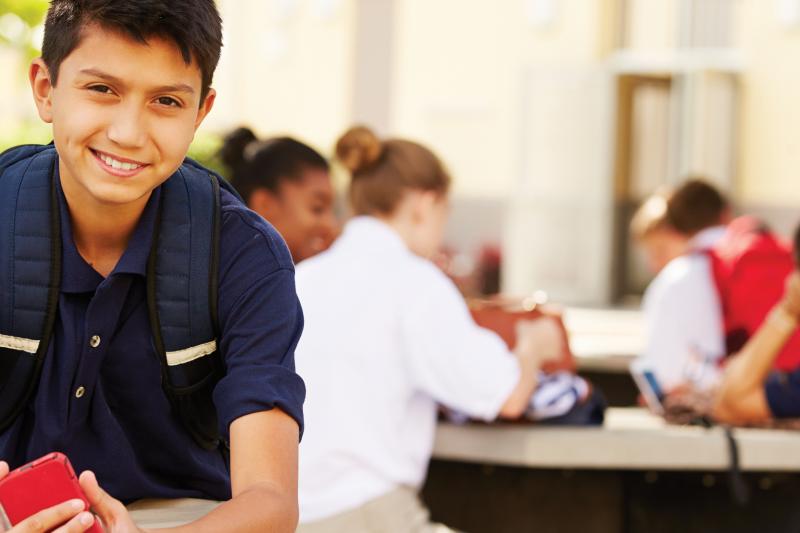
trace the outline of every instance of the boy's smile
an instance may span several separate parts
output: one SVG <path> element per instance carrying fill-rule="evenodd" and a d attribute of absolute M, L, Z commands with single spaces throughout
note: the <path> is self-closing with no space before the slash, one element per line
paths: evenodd
<path fill-rule="evenodd" d="M 130 177 L 136 175 L 145 168 L 149 164 L 120 157 L 113 154 L 97 151 L 99 150 L 90 149 L 94 155 L 102 169 L 115 176 L 124 177 Z"/>
<path fill-rule="evenodd" d="M 52 122 L 55 145 L 59 154 L 59 167 L 63 191 L 71 208 L 104 210 L 110 207 L 139 212 L 144 208 L 152 190 L 165 181 L 182 163 L 197 128 L 212 106 L 215 95 L 212 90 L 201 106 L 201 72 L 195 61 L 187 66 L 178 47 L 172 42 L 155 36 L 142 44 L 121 34 L 93 24 L 83 28 L 80 44 L 61 62 L 56 85 L 52 85 L 45 64 L 39 60 L 31 67 L 31 80 L 40 115 L 46 122 Z"/>

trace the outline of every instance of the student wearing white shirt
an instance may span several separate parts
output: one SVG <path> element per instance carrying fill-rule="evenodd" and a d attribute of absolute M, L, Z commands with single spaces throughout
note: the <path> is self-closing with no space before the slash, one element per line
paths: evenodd
<path fill-rule="evenodd" d="M 417 497 L 432 451 L 438 404 L 443 404 L 487 422 L 498 417 L 516 418 L 525 411 L 537 384 L 538 367 L 544 359 L 557 356 L 562 345 L 556 329 L 550 322 L 524 324 L 519 333 L 519 343 L 512 354 L 498 336 L 475 325 L 463 300 L 453 283 L 428 259 L 440 246 L 448 213 L 447 198 L 450 178 L 437 157 L 419 144 L 402 140 L 379 141 L 367 128 L 352 128 L 337 143 L 337 157 L 352 173 L 350 199 L 355 215 L 329 250 L 300 264 L 297 269 L 297 287 L 307 324 L 296 354 L 297 370 L 307 383 L 306 430 L 301 446 L 299 488 L 301 515 L 299 532 L 415 532 L 450 531 L 428 522 L 428 513 Z"/>
<path fill-rule="evenodd" d="M 685 182 L 673 192 L 654 195 L 640 209 L 634 217 L 631 226 L 633 235 L 644 248 L 651 268 L 658 273 L 645 292 L 643 303 L 646 339 L 645 351 L 640 356 L 654 372 L 663 389 L 668 392 L 683 384 L 689 379 L 694 379 L 693 386 L 703 388 L 713 385 L 715 376 L 715 361 L 726 355 L 722 311 L 713 276 L 711 261 L 705 252 L 713 247 L 725 233 L 725 225 L 730 219 L 728 206 L 723 196 L 712 186 L 700 180 L 692 179 Z"/>

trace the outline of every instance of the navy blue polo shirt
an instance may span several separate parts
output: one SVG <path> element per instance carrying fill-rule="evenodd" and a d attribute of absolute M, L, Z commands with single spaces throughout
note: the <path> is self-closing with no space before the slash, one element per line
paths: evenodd
<path fill-rule="evenodd" d="M 795 370 L 790 372 L 785 372 L 775 371 L 770 374 L 764 385 L 766 398 L 770 410 L 774 418 L 795 418 L 800 417 L 800 370 Z"/>
<path fill-rule="evenodd" d="M 57 320 L 36 393 L 31 402 L 10 428 L 0 435 L 0 457 L 15 467 L 53 451 L 64 451 L 77 471 L 92 469 L 107 492 L 125 502 L 143 498 L 195 497 L 222 500 L 231 497 L 229 467 L 221 451 L 206 451 L 196 444 L 172 411 L 160 384 L 161 368 L 152 340 L 146 302 L 146 267 L 161 190 L 154 190 L 125 251 L 112 273 L 105 279 L 80 257 L 73 241 L 69 214 L 59 183 L 63 252 L 63 270 Z M 212 393 L 223 435 L 227 436 L 230 423 L 242 415 L 278 407 L 294 418 L 302 428 L 303 380 L 295 373 L 294 351 L 303 327 L 303 316 L 294 286 L 294 267 L 288 249 L 274 228 L 223 190 L 219 280 L 219 344 L 227 372 Z M 99 336 L 99 344 L 89 340 Z"/>

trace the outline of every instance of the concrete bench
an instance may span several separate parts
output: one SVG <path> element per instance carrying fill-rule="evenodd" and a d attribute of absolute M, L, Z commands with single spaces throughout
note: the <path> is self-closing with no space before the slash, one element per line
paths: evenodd
<path fill-rule="evenodd" d="M 221 502 L 189 498 L 170 500 L 140 500 L 127 507 L 135 523 L 140 527 L 146 529 L 177 527 L 194 521 L 206 515 Z"/>
<path fill-rule="evenodd" d="M 455 528 L 475 533 L 536 532 L 629 533 L 706 533 L 713 530 L 734 533 L 797 531 L 800 526 L 800 508 L 796 504 L 800 486 L 800 432 L 750 429 L 735 429 L 743 471 L 741 479 L 750 496 L 744 504 L 732 497 L 728 447 L 722 428 L 678 427 L 665 425 L 663 421 L 638 408 L 609 409 L 604 428 L 571 428 L 503 424 L 458 426 L 447 423 L 440 423 L 423 496 L 435 519 Z"/>
<path fill-rule="evenodd" d="M 729 467 L 728 445 L 722 428 L 669 426 L 661 419 L 640 408 L 613 408 L 608 410 L 605 427 L 553 427 L 515 424 L 469 425 L 440 424 L 437 431 L 434 453 L 435 459 L 535 468 L 625 470 L 676 470 L 723 471 Z M 746 471 L 800 472 L 800 432 L 754 429 L 735 429 L 734 433 L 739 447 L 741 468 Z"/>

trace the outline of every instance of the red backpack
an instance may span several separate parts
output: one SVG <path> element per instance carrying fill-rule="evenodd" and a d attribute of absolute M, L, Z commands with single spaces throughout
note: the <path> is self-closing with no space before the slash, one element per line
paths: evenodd
<path fill-rule="evenodd" d="M 711 260 L 714 279 L 720 299 L 724 321 L 726 349 L 728 355 L 738 352 L 763 322 L 772 308 L 782 298 L 786 279 L 794 268 L 791 247 L 768 229 L 764 223 L 753 217 L 745 216 L 736 219 L 729 224 L 723 237 L 714 247 L 707 252 Z M 794 333 L 776 359 L 775 368 L 787 371 L 800 367 L 800 333 Z"/>

